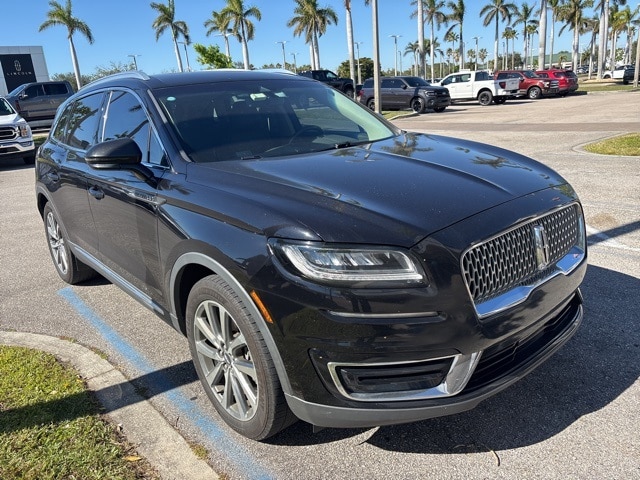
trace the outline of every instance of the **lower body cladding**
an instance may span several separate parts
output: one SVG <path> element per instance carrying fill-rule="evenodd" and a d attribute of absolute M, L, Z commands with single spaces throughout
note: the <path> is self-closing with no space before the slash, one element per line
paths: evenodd
<path fill-rule="evenodd" d="M 574 202 L 547 211 L 517 218 L 513 204 L 505 205 L 437 233 L 411 249 L 422 260 L 430 285 L 420 288 L 388 289 L 326 289 L 287 282 L 278 293 L 263 291 L 261 295 L 276 321 L 271 330 L 287 377 L 285 395 L 290 408 L 297 417 L 316 426 L 350 428 L 406 423 L 465 411 L 516 382 L 552 355 L 577 331 L 583 317 L 582 298 L 579 289 L 587 268 L 583 221 L 580 205 Z M 500 270 L 503 264 L 518 264 L 508 272 L 496 271 L 491 262 L 501 256 L 495 263 Z M 532 266 L 529 272 L 521 250 L 530 250 Z M 494 250 L 505 243 L 515 251 L 503 253 Z M 473 272 L 474 262 L 487 264 L 480 267 L 484 273 Z M 544 242 L 542 253 L 538 242 L 541 231 Z M 482 258 L 482 251 L 488 251 L 491 258 Z M 485 288 L 486 281 L 497 287 Z M 493 278 L 483 278 L 488 270 Z M 512 246 L 523 238 L 524 244 Z"/>

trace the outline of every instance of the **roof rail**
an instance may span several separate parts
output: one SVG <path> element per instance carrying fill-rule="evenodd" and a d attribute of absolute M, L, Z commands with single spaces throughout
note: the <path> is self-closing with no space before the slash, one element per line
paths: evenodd
<path fill-rule="evenodd" d="M 142 80 L 149 80 L 150 78 L 147 74 L 140 70 L 132 70 L 130 71 L 120 72 L 103 77 L 93 81 L 82 87 L 83 88 L 90 85 L 93 86 L 98 85 L 104 80 L 108 79 L 110 80 L 116 78 L 134 78 Z"/>

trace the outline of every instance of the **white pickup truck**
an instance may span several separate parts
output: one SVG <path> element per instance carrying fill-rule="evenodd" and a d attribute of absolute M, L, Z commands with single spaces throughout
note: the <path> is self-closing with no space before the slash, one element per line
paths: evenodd
<path fill-rule="evenodd" d="M 492 101 L 496 104 L 503 104 L 508 98 L 517 96 L 519 88 L 519 80 L 515 78 L 495 80 L 489 71 L 460 71 L 462 72 L 452 73 L 433 85 L 438 85 L 446 87 L 449 91 L 452 101 L 464 101 L 477 100 L 482 105 L 489 105 Z"/>

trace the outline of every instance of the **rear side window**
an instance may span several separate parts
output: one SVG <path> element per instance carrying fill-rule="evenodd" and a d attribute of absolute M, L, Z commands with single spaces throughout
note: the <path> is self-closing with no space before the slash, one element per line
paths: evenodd
<path fill-rule="evenodd" d="M 24 94 L 31 98 L 44 95 L 44 93 L 41 85 L 32 85 L 24 90 Z"/>

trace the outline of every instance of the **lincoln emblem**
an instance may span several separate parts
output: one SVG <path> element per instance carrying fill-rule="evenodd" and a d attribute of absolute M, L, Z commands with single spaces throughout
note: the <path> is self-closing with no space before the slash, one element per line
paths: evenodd
<path fill-rule="evenodd" d="M 533 228 L 535 246 L 536 260 L 539 270 L 543 270 L 549 265 L 550 261 L 550 256 L 548 240 L 547 235 L 545 229 L 542 225 L 534 225 Z"/>

